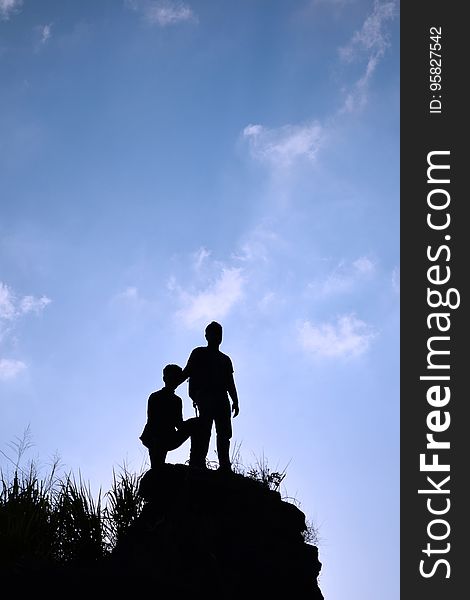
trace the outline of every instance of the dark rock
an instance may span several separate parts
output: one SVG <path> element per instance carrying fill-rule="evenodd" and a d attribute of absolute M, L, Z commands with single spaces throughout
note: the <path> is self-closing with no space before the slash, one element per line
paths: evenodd
<path fill-rule="evenodd" d="M 228 600 L 243 595 L 250 598 L 258 594 L 262 597 L 285 595 L 300 600 L 304 599 L 321 600 L 323 597 L 316 581 L 321 568 L 316 547 L 305 543 L 302 533 L 306 530 L 305 515 L 295 506 L 282 500 L 278 492 L 270 490 L 260 482 L 241 475 L 210 470 L 198 470 L 182 465 L 166 464 L 157 471 L 149 470 L 141 480 L 140 492 L 145 500 L 143 511 L 114 549 L 110 565 L 110 573 L 124 581 L 145 582 L 153 591 L 179 596 L 195 593 L 202 598 L 213 596 Z"/>

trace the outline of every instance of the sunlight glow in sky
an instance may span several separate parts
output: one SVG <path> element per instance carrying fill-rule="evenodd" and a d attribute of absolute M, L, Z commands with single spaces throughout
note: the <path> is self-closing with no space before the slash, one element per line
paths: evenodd
<path fill-rule="evenodd" d="M 204 326 L 215 319 L 225 327 L 221 349 L 232 358 L 240 401 L 233 438 L 247 464 L 265 455 L 273 469 L 287 468 L 285 491 L 320 529 L 321 588 L 327 600 L 396 600 L 399 594 L 399 11 L 396 0 L 321 0 L 271 1 L 81 0 L 0 0 L 0 450 L 11 454 L 8 443 L 30 426 L 36 455 L 45 469 L 57 452 L 66 470 L 79 471 L 95 490 L 108 491 L 113 469 L 124 463 L 134 472 L 146 467 L 147 453 L 138 438 L 145 422 L 147 397 L 162 385 L 161 372 L 165 363 L 185 364 L 192 348 L 204 344 Z M 185 384 L 177 390 L 183 399 L 185 419 L 194 415 Z M 171 462 L 185 462 L 189 443 L 168 455 Z M 208 457 L 215 460 L 214 439 Z"/>

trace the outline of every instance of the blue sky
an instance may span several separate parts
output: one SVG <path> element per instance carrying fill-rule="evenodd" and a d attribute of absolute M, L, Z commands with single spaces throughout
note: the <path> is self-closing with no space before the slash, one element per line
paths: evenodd
<path fill-rule="evenodd" d="M 264 454 L 273 468 L 286 469 L 285 490 L 320 529 L 321 587 L 327 600 L 395 600 L 399 594 L 399 21 L 396 1 L 335 0 L 182 2 L 153 0 L 58 1 L 0 0 L 0 439 L 2 452 L 12 454 L 8 443 L 30 426 L 35 446 L 31 452 L 45 467 L 57 451 L 65 467 L 89 480 L 94 490 L 109 490 L 113 469 L 125 462 L 131 470 L 145 469 L 146 451 L 137 438 L 145 422 L 147 396 L 161 385 L 161 368 L 170 361 L 184 365 L 193 347 L 204 344 L 203 329 L 215 319 L 225 327 L 222 349 L 233 358 L 241 411 L 234 423 L 234 438 L 247 464 Z M 168 456 L 172 462 L 187 460 L 188 444 Z M 186 418 L 193 415 L 185 386 L 180 387 Z M 212 442 L 209 458 L 216 458 Z"/>

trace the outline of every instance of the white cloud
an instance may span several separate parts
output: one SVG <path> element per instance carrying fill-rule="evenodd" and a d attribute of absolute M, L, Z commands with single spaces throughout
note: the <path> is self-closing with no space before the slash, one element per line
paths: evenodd
<path fill-rule="evenodd" d="M 232 254 L 232 259 L 246 263 L 261 262 L 265 263 L 269 261 L 270 251 L 274 245 L 279 246 L 282 242 L 280 236 L 270 228 L 269 224 L 262 223 L 251 231 L 249 233 L 240 244 L 240 249 Z"/>
<path fill-rule="evenodd" d="M 299 327 L 298 338 L 303 349 L 312 356 L 332 358 L 339 357 L 352 357 L 361 355 L 367 351 L 376 334 L 372 330 L 367 324 L 357 318 L 353 315 L 342 315 L 337 318 L 336 323 L 324 323 L 314 324 L 307 320 Z"/>
<path fill-rule="evenodd" d="M 210 257 L 211 253 L 210 251 L 203 247 L 201 247 L 194 253 L 193 257 L 194 269 L 198 272 L 203 266 L 206 262 L 209 257 Z"/>
<path fill-rule="evenodd" d="M 243 296 L 243 289 L 245 280 L 242 269 L 222 267 L 221 273 L 216 280 L 211 283 L 203 290 L 192 293 L 177 287 L 173 280 L 171 289 L 176 289 L 183 307 L 176 312 L 176 316 L 183 321 L 185 325 L 190 327 L 198 325 L 202 322 L 224 318 L 236 304 L 240 301 Z"/>
<path fill-rule="evenodd" d="M 113 296 L 111 300 L 112 305 L 123 307 L 127 310 L 129 309 L 137 313 L 147 309 L 152 309 L 152 303 L 143 297 L 136 286 L 128 286 L 122 291 Z"/>
<path fill-rule="evenodd" d="M 373 276 L 376 270 L 376 265 L 368 256 L 362 256 L 349 263 L 342 261 L 329 273 L 325 279 L 310 282 L 307 287 L 319 296 L 328 296 L 336 294 L 351 292 L 360 283 L 366 281 Z"/>
<path fill-rule="evenodd" d="M 52 301 L 45 296 L 39 298 L 30 295 L 18 298 L 8 285 L 0 281 L 0 342 L 3 343 L 5 339 L 9 337 L 14 330 L 16 322 L 25 315 L 31 313 L 38 314 Z M 0 380 L 12 379 L 27 367 L 22 361 L 3 358 L 0 361 Z"/>
<path fill-rule="evenodd" d="M 37 314 L 42 311 L 45 307 L 51 303 L 51 301 L 48 297 L 44 296 L 37 298 L 33 296 L 26 296 L 19 302 L 19 308 L 22 313 L 26 314 L 32 312 Z"/>
<path fill-rule="evenodd" d="M 251 124 L 245 127 L 243 131 L 243 137 L 248 141 L 252 157 L 258 160 L 279 168 L 287 168 L 300 158 L 305 158 L 310 161 L 314 161 L 325 136 L 323 128 L 317 121 L 302 125 L 287 125 L 277 128 L 270 129 L 259 124 L 255 125 Z"/>
<path fill-rule="evenodd" d="M 375 270 L 375 263 L 371 259 L 366 256 L 362 256 L 354 261 L 352 264 L 353 268 L 359 273 L 364 274 L 372 274 Z"/>
<path fill-rule="evenodd" d="M 0 319 L 11 321 L 19 316 L 33 312 L 37 314 L 43 310 L 51 301 L 48 297 L 44 296 L 38 298 L 31 295 L 24 296 L 23 298 L 18 299 L 10 287 L 0 281 Z"/>
<path fill-rule="evenodd" d="M 51 36 L 52 24 L 47 24 L 45 25 L 40 27 L 41 40 L 40 38 L 40 40 L 42 44 L 44 44 L 49 40 Z"/>
<path fill-rule="evenodd" d="M 195 16 L 191 8 L 187 5 L 181 2 L 159 2 L 149 7 L 146 13 L 147 18 L 151 23 L 155 23 L 163 27 L 181 22 L 190 21 L 195 21 Z"/>
<path fill-rule="evenodd" d="M 356 82 L 347 95 L 342 108 L 340 112 L 351 112 L 361 108 L 367 103 L 367 92 L 369 83 L 380 61 L 389 45 L 389 36 L 384 30 L 384 24 L 395 17 L 397 13 L 396 1 L 382 2 L 375 0 L 372 13 L 366 18 L 361 29 L 356 31 L 348 45 L 340 48 L 339 53 L 342 60 L 349 63 L 366 56 L 367 64 L 363 74 Z"/>
<path fill-rule="evenodd" d="M 278 308 L 284 304 L 284 300 L 280 296 L 278 293 L 271 291 L 267 291 L 258 302 L 257 306 L 260 311 L 265 314 L 270 312 L 274 309 Z"/>
<path fill-rule="evenodd" d="M 128 286 L 124 291 L 117 294 L 112 300 L 118 301 L 131 302 L 135 302 L 139 300 L 139 294 L 138 289 L 134 286 Z"/>
<path fill-rule="evenodd" d="M 182 1 L 170 0 L 127 0 L 126 3 L 130 8 L 143 14 L 144 17 L 149 23 L 164 27 L 184 22 L 197 22 L 197 18 L 191 7 Z"/>
<path fill-rule="evenodd" d="M 23 0 L 0 0 L 0 20 L 9 20 L 10 16 L 19 10 L 23 3 Z"/>
<path fill-rule="evenodd" d="M 372 13 L 366 18 L 360 30 L 356 31 L 348 45 L 340 49 L 340 55 L 344 60 L 349 61 L 355 60 L 359 56 L 365 51 L 377 56 L 382 56 L 389 45 L 389 36 L 383 31 L 383 26 L 386 21 L 396 16 L 396 1 L 382 2 L 375 0 Z"/>
<path fill-rule="evenodd" d="M 27 368 L 24 362 L 18 360 L 4 359 L 0 359 L 0 380 L 6 380 L 15 378 L 21 372 Z"/>
<path fill-rule="evenodd" d="M 350 276 L 335 270 L 327 276 L 325 280 L 319 284 L 317 283 L 310 283 L 309 288 L 319 291 L 319 295 L 327 296 L 336 294 L 345 293 L 352 289 L 354 281 L 352 277 Z"/>
<path fill-rule="evenodd" d="M 12 292 L 8 286 L 2 282 L 0 282 L 0 319 L 10 320 L 14 318 L 16 311 L 14 303 L 15 300 Z"/>
<path fill-rule="evenodd" d="M 367 104 L 368 98 L 368 90 L 369 82 L 376 67 L 379 61 L 377 57 L 373 56 L 369 59 L 364 75 L 358 80 L 356 82 L 352 88 L 347 94 L 342 107 L 339 112 L 342 113 L 350 113 L 362 109 Z"/>
<path fill-rule="evenodd" d="M 365 20 L 360 30 L 356 31 L 347 45 L 339 49 L 340 58 L 347 63 L 362 59 L 366 59 L 366 66 L 361 76 L 345 91 L 345 97 L 340 108 L 322 123 L 315 121 L 301 125 L 290 124 L 277 128 L 271 129 L 259 124 L 248 124 L 243 131 L 243 138 L 248 141 L 251 154 L 253 158 L 277 168 L 288 168 L 301 157 L 312 161 L 316 160 L 319 150 L 323 147 L 338 116 L 356 111 L 364 107 L 367 102 L 369 83 L 380 61 L 390 44 L 389 36 L 385 30 L 385 24 L 397 15 L 397 0 L 382 2 L 375 0 L 372 11 Z M 346 3 L 339 0 L 328 0 L 333 4 L 340 5 Z"/>
<path fill-rule="evenodd" d="M 129 300 L 135 300 L 139 297 L 139 293 L 137 288 L 133 286 L 128 286 L 122 293 L 118 294 L 118 297 L 122 299 Z"/>

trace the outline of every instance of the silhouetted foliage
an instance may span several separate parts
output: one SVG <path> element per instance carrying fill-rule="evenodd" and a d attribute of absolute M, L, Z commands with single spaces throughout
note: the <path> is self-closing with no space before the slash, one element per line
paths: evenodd
<path fill-rule="evenodd" d="M 105 523 L 107 539 L 112 549 L 121 538 L 135 519 L 139 516 L 143 505 L 143 499 L 139 493 L 139 484 L 143 474 L 134 474 L 129 472 L 124 465 L 118 477 L 113 469 L 113 484 L 111 489 L 106 495 L 108 501 L 104 511 L 105 515 Z"/>
<path fill-rule="evenodd" d="M 11 471 L 0 469 L 0 562 L 3 566 L 14 565 L 26 565 L 38 560 L 62 565 L 77 564 L 89 564 L 110 556 L 113 550 L 142 512 L 145 500 L 139 493 L 140 481 L 145 473 L 131 473 L 124 465 L 117 474 L 113 469 L 113 481 L 111 489 L 105 494 L 103 503 L 101 493 L 94 499 L 89 486 L 79 474 L 78 480 L 71 474 L 59 475 L 59 460 L 55 459 L 47 475 L 41 477 L 36 462 L 30 461 L 26 467 L 21 465 L 25 452 L 32 447 L 29 429 L 22 438 L 10 444 L 10 448 L 16 451 L 17 456 L 15 460 L 2 453 L 14 467 Z M 265 489 L 278 492 L 286 474 L 285 469 L 281 472 L 271 470 L 264 456 L 253 465 L 245 467 L 240 457 L 240 445 L 231 457 L 234 472 L 256 482 Z M 318 531 L 310 522 L 303 535 L 306 542 L 313 543 L 318 542 Z"/>

